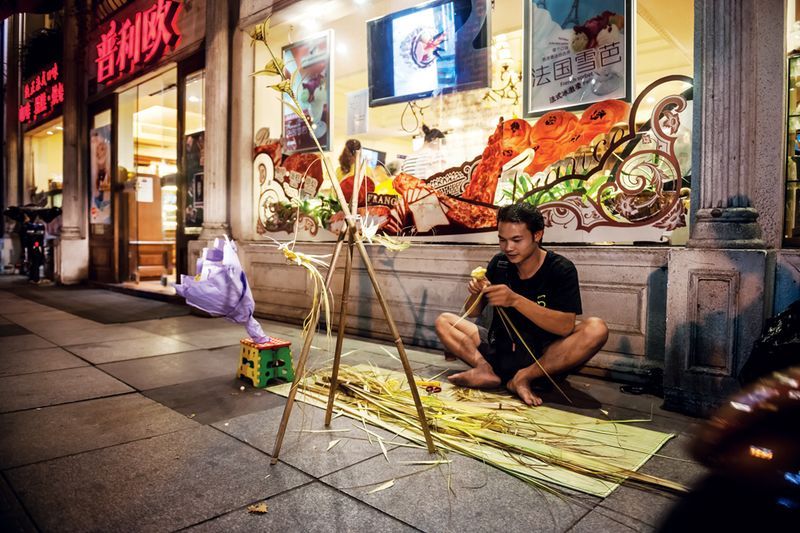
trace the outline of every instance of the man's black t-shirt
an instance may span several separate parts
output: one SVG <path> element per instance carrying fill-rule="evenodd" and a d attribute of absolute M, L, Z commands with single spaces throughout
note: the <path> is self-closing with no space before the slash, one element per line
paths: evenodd
<path fill-rule="evenodd" d="M 488 264 L 486 277 L 493 284 L 506 284 L 516 293 L 546 308 L 564 312 L 581 314 L 582 310 L 578 278 L 576 269 L 573 263 L 561 255 L 545 250 L 546 256 L 540 268 L 530 279 L 520 279 L 515 265 L 508 261 L 504 253 L 497 254 Z M 510 379 L 516 371 L 533 363 L 528 353 L 512 329 L 504 324 L 499 314 L 495 311 L 489 330 L 488 339 L 494 361 L 489 361 L 504 381 Z M 514 308 L 504 308 L 510 320 L 523 337 L 537 358 L 541 356 L 545 348 L 560 337 L 539 327 Z"/>

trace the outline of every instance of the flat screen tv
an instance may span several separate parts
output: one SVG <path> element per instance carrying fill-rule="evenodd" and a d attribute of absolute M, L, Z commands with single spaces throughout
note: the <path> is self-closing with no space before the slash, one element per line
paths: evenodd
<path fill-rule="evenodd" d="M 367 22 L 369 91 L 371 107 L 425 98 L 438 94 L 482 88 L 490 86 L 489 12 L 486 0 L 434 0 L 415 7 L 396 12 Z"/>

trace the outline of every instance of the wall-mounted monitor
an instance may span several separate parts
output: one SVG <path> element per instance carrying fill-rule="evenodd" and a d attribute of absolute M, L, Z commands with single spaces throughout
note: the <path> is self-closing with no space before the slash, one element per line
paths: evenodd
<path fill-rule="evenodd" d="M 434 0 L 415 7 L 396 12 L 367 22 L 370 107 L 408 101 L 456 91 L 476 89 L 490 86 L 490 67 L 489 26 L 487 0 Z"/>

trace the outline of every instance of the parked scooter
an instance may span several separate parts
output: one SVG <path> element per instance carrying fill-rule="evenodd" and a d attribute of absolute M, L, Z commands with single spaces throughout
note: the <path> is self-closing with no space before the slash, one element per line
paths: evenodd
<path fill-rule="evenodd" d="M 694 458 L 708 467 L 710 472 L 672 511 L 661 526 L 661 531 L 797 531 L 800 527 L 800 299 L 778 315 L 767 320 L 763 330 L 739 376 L 744 388 L 729 398 L 700 429 L 690 448 Z"/>
<path fill-rule="evenodd" d="M 30 281 L 36 283 L 40 282 L 40 270 L 45 261 L 44 241 L 45 237 L 45 224 L 51 222 L 62 213 L 60 208 L 44 208 L 28 206 L 21 207 L 13 206 L 4 210 L 4 215 L 17 222 L 17 229 L 23 250 L 23 258 L 21 266 L 21 273 L 28 276 Z"/>

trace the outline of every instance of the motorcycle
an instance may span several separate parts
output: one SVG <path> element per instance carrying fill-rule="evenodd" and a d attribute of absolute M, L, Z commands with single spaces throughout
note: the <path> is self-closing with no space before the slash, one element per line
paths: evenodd
<path fill-rule="evenodd" d="M 45 251 L 44 247 L 45 235 L 45 224 L 49 223 L 61 214 L 61 208 L 45 208 L 26 206 L 22 207 L 12 206 L 4 210 L 3 214 L 17 223 L 17 230 L 23 250 L 22 262 L 20 270 L 23 275 L 27 275 L 30 281 L 36 283 L 40 282 L 40 268 L 45 262 Z"/>

